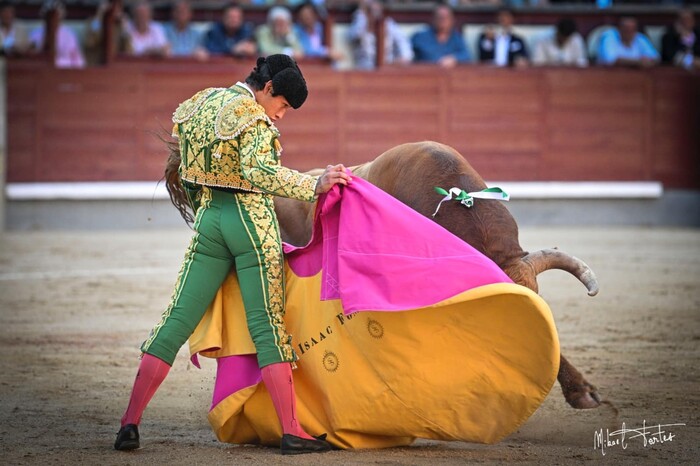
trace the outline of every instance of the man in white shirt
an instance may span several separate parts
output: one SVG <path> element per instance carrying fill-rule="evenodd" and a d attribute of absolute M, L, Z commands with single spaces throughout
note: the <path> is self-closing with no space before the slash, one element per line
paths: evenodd
<path fill-rule="evenodd" d="M 493 28 L 487 27 L 478 39 L 479 61 L 501 67 L 510 66 L 525 66 L 529 63 L 528 58 L 528 52 L 524 40 L 519 36 L 511 31 L 514 23 L 514 17 L 511 11 L 505 9 L 498 12 L 498 22 L 499 26 L 498 31 L 494 31 Z"/>
<path fill-rule="evenodd" d="M 0 55 L 10 56 L 23 54 L 27 51 L 29 46 L 28 41 L 28 36 L 25 29 L 17 25 L 15 18 L 15 10 L 14 5 L 3 3 L 0 6 Z"/>

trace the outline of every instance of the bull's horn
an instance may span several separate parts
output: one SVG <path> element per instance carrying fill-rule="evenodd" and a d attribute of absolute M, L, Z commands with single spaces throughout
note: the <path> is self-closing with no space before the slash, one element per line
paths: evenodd
<path fill-rule="evenodd" d="M 522 259 L 532 267 L 536 275 L 547 270 L 554 269 L 560 269 L 568 272 L 577 277 L 587 288 L 589 296 L 595 296 L 599 290 L 598 282 L 594 273 L 586 263 L 579 259 L 566 253 L 553 249 L 544 249 L 527 255 Z"/>

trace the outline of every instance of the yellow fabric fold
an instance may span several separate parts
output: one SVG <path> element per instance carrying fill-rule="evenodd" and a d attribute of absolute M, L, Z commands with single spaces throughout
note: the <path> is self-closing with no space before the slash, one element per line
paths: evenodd
<path fill-rule="evenodd" d="M 499 441 L 519 427 L 541 404 L 555 381 L 559 362 L 559 345 L 555 326 L 548 306 L 539 296 L 528 289 L 515 284 L 494 284 L 467 291 L 426 308 L 399 312 L 361 312 L 345 317 L 339 301 L 319 301 L 320 275 L 301 279 L 286 266 L 287 305 L 286 324 L 300 359 L 294 375 L 300 423 L 310 433 L 327 432 L 331 443 L 344 448 L 375 448 L 410 444 L 416 438 L 492 443 Z M 238 391 L 215 406 L 208 417 L 220 441 L 236 443 L 278 443 L 281 431 L 268 394 L 261 384 Z M 214 357 L 254 353 L 254 348 L 248 332 L 235 274 L 230 274 L 190 341 L 192 352 Z"/>

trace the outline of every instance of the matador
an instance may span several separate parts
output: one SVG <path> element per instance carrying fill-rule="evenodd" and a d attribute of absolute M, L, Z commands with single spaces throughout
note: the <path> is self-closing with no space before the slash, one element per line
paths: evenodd
<path fill-rule="evenodd" d="M 179 105 L 173 115 L 173 136 L 177 138 L 180 157 L 179 174 L 182 187 L 195 214 L 193 224 L 194 234 L 187 249 L 170 303 L 142 346 L 142 357 L 127 408 L 114 447 L 118 450 L 132 450 L 140 447 L 138 427 L 143 411 L 168 373 L 178 351 L 191 335 L 231 269 L 235 269 L 240 286 L 249 331 L 255 346 L 264 384 L 269 392 L 282 427 L 281 452 L 287 454 L 328 451 L 331 447 L 322 436 L 314 437 L 306 433 L 297 421 L 295 392 L 291 364 L 297 359 L 284 323 L 285 300 L 284 267 L 279 228 L 272 197 L 281 196 L 311 202 L 337 184 L 348 184 L 351 180 L 342 165 L 329 166 L 320 177 L 303 174 L 280 165 L 279 133 L 273 123 L 282 118 L 289 108 L 298 109 L 305 101 L 308 94 L 306 82 L 296 62 L 285 54 L 259 58 L 254 69 L 246 79 L 228 88 L 207 88 Z"/>

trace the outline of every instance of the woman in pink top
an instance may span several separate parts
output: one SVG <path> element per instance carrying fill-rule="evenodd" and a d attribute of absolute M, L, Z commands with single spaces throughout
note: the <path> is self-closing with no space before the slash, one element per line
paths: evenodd
<path fill-rule="evenodd" d="M 152 20 L 152 10 L 150 5 L 146 2 L 142 1 L 135 4 L 132 9 L 133 17 L 133 22 L 127 28 L 127 32 L 129 36 L 133 55 L 140 56 L 163 56 L 167 55 L 169 48 L 165 32 L 162 26 Z"/>

